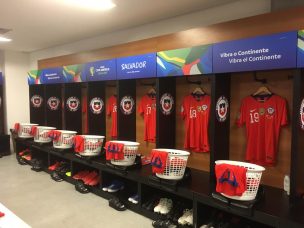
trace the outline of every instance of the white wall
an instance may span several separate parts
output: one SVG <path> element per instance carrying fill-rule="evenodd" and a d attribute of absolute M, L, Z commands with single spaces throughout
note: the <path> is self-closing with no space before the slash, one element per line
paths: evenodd
<path fill-rule="evenodd" d="M 5 89 L 6 113 L 6 131 L 9 135 L 9 129 L 13 127 L 15 122 L 29 122 L 30 118 L 29 111 L 29 92 L 27 80 L 27 73 L 29 70 L 29 53 L 24 53 L 12 51 L 4 51 L 4 69 L 3 71 L 5 79 Z"/>
<path fill-rule="evenodd" d="M 42 59 L 58 56 L 106 47 L 129 42 L 167 34 L 194 28 L 242 18 L 270 12 L 271 8 L 271 0 L 261 0 L 257 1 L 247 0 L 241 0 L 236 2 L 189 14 L 161 21 L 132 28 L 98 36 L 87 39 L 46 49 L 33 52 L 30 55 L 30 65 L 31 69 L 37 69 L 37 60 Z"/>

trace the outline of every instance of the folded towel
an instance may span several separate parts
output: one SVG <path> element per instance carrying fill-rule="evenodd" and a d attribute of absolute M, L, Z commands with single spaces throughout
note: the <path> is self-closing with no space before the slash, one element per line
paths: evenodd
<path fill-rule="evenodd" d="M 84 150 L 84 142 L 85 140 L 83 136 L 77 135 L 74 138 L 74 148 L 75 152 L 80 153 L 82 153 Z"/>
<path fill-rule="evenodd" d="M 56 142 L 60 139 L 61 133 L 61 132 L 56 130 L 52 130 L 48 132 L 48 137 L 50 138 L 55 142 Z"/>
<path fill-rule="evenodd" d="M 224 164 L 219 164 L 215 166 L 215 172 L 217 181 L 216 190 L 217 192 L 227 194 L 225 195 L 234 196 L 242 196 L 242 195 L 247 189 L 246 181 L 246 177 L 247 169 L 243 167 L 234 165 Z"/>
<path fill-rule="evenodd" d="M 124 158 L 124 144 L 122 143 L 113 142 L 109 141 L 110 142 L 106 142 L 105 146 L 106 154 L 106 160 L 110 160 L 112 159 L 119 160 L 123 160 Z"/>
<path fill-rule="evenodd" d="M 151 158 L 152 172 L 155 173 L 163 173 L 165 169 L 167 163 L 168 153 L 163 151 L 158 151 L 157 149 L 153 149 L 151 153 Z"/>

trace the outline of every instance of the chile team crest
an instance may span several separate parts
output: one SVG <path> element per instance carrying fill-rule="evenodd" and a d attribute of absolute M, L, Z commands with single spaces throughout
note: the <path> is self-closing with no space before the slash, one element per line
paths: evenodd
<path fill-rule="evenodd" d="M 103 111 L 104 105 L 104 103 L 102 99 L 98 97 L 95 97 L 91 99 L 90 105 L 90 109 L 93 114 L 99 114 Z"/>
<path fill-rule="evenodd" d="M 134 108 L 134 105 L 135 103 L 132 97 L 130 96 L 125 96 L 121 99 L 120 106 L 121 110 L 125 115 L 129 115 L 133 112 Z"/>
<path fill-rule="evenodd" d="M 56 97 L 50 97 L 47 102 L 47 104 L 50 110 L 58 110 L 60 102 L 60 100 Z"/>
<path fill-rule="evenodd" d="M 219 122 L 224 122 L 227 118 L 228 109 L 229 105 L 227 98 L 225 96 L 221 96 L 218 100 L 216 104 L 216 115 Z"/>
<path fill-rule="evenodd" d="M 33 95 L 31 99 L 31 103 L 34 108 L 38 108 L 41 107 L 43 100 L 43 98 L 39 95 Z"/>
<path fill-rule="evenodd" d="M 67 99 L 67 103 L 66 103 L 69 110 L 73 112 L 77 111 L 78 110 L 80 106 L 80 102 L 78 98 L 76 97 L 70 97 Z"/>
<path fill-rule="evenodd" d="M 301 103 L 300 110 L 300 125 L 302 130 L 304 130 L 304 98 Z"/>
<path fill-rule="evenodd" d="M 174 102 L 174 100 L 171 94 L 167 93 L 166 93 L 162 95 L 160 100 L 161 110 L 164 115 L 170 115 L 172 113 Z"/>

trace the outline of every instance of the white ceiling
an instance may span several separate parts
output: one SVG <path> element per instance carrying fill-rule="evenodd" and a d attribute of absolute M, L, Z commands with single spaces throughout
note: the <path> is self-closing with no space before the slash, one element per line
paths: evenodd
<path fill-rule="evenodd" d="M 4 34 L 8 37 L 14 40 L 9 43 L 0 43 L 0 49 L 12 50 L 30 52 L 72 42 L 91 37 L 112 32 L 157 21 L 225 4 L 236 1 L 237 0 L 112 0 L 118 6 L 109 11 L 94 11 L 80 8 L 64 4 L 64 0 L 0 0 L 0 33 L 2 28 L 12 30 Z"/>

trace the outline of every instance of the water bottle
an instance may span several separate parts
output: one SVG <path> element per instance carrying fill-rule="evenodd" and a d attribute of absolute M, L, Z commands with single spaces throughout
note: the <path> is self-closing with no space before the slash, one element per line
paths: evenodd
<path fill-rule="evenodd" d="M 284 191 L 288 192 L 287 193 L 288 196 L 290 193 L 290 179 L 288 175 L 285 175 L 284 180 Z"/>

